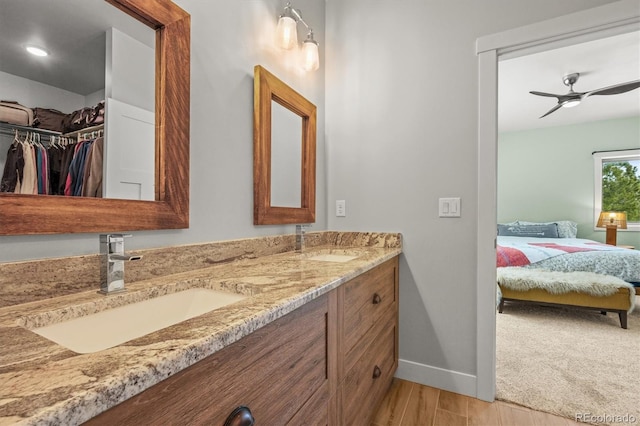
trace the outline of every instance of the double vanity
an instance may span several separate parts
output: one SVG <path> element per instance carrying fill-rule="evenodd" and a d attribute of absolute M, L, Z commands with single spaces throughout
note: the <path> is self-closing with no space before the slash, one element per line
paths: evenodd
<path fill-rule="evenodd" d="M 109 252 L 107 282 L 100 278 L 106 259 L 98 255 L 0 264 L 0 425 L 17 423 L 46 425 L 103 424 L 208 424 L 248 424 L 253 417 L 259 425 L 292 424 L 367 424 L 390 384 L 398 362 L 398 260 L 402 247 L 400 234 L 329 232 L 307 233 L 304 250 L 297 251 L 295 235 L 275 236 L 148 250 L 125 256 L 124 251 Z M 106 0 L 109 12 L 124 12 L 107 25 L 111 28 L 132 20 L 155 33 L 155 196 L 152 200 L 0 194 L 0 235 L 103 233 L 107 244 L 121 245 L 123 241 L 110 241 L 105 233 L 189 228 L 191 15 L 170 0 Z M 315 223 L 316 106 L 258 64 L 254 69 L 254 225 Z M 126 265 L 124 286 L 121 261 L 139 259 Z M 76 9 L 91 9 L 78 0 Z M 104 144 L 120 142 L 115 136 Z M 299 166 L 288 158 L 301 158 Z"/>
<path fill-rule="evenodd" d="M 24 423 L 29 424 L 222 424 L 237 407 L 244 406 L 259 424 L 365 424 L 370 419 L 389 386 L 398 362 L 398 257 L 402 251 L 400 234 L 326 232 L 307 233 L 305 250 L 295 251 L 295 235 L 285 235 L 142 251 L 143 259 L 126 265 L 127 292 L 105 296 L 98 293 L 99 284 L 93 267 L 100 265 L 97 256 L 4 264 L 0 264 L 0 291 L 12 304 L 0 308 L 0 424 Z"/>

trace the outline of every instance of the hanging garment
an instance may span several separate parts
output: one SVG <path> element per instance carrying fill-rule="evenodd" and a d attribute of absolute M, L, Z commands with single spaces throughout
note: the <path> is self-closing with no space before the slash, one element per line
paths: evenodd
<path fill-rule="evenodd" d="M 22 180 L 23 175 L 19 175 L 18 177 L 14 191 L 14 193 L 19 194 L 21 190 Z"/>
<path fill-rule="evenodd" d="M 73 158 L 74 153 L 77 146 L 76 144 L 71 144 L 73 145 L 65 146 L 62 155 L 60 176 L 58 184 L 58 188 L 56 192 L 59 195 L 66 195 L 65 192 L 69 169 L 70 164 Z"/>
<path fill-rule="evenodd" d="M 24 153 L 24 162 L 25 160 L 23 177 L 20 189 L 20 194 L 37 194 L 37 170 L 35 152 L 34 148 L 29 142 L 21 142 Z"/>
<path fill-rule="evenodd" d="M 91 150 L 94 141 L 86 141 L 81 148 L 79 153 L 80 159 L 78 166 L 78 173 L 76 181 L 74 182 L 73 191 L 73 196 L 81 196 L 84 183 L 84 170 L 88 155 Z"/>
<path fill-rule="evenodd" d="M 54 195 L 59 195 L 59 187 L 64 149 L 57 146 L 49 146 L 46 151 L 47 153 L 47 160 L 49 165 L 48 169 L 49 175 L 49 194 Z"/>
<path fill-rule="evenodd" d="M 50 195 L 50 186 L 49 169 L 49 165 L 47 153 L 45 146 L 40 146 L 40 148 L 42 155 L 43 169 L 42 167 L 43 177 L 43 195 Z"/>
<path fill-rule="evenodd" d="M 90 164 L 92 160 L 93 150 L 93 142 L 86 152 L 84 164 L 82 171 L 81 170 L 82 176 L 82 183 L 80 192 L 79 196 L 86 196 L 85 191 L 87 188 L 87 180 L 89 176 L 90 172 Z"/>
<path fill-rule="evenodd" d="M 36 160 L 36 168 L 37 194 L 44 194 L 44 188 L 43 169 L 44 165 L 42 157 L 42 152 L 39 146 L 33 146 Z"/>
<path fill-rule="evenodd" d="M 19 142 L 16 141 L 10 145 L 7 154 L 7 158 L 5 163 L 2 177 L 0 181 L 0 192 L 9 192 L 11 193 L 15 191 L 17 183 L 22 180 L 23 168 L 24 168 L 23 147 Z"/>
<path fill-rule="evenodd" d="M 67 185 L 65 188 L 65 195 L 76 196 L 82 196 L 82 190 L 84 165 L 86 161 L 86 156 L 92 144 L 92 141 L 84 141 L 80 143 L 76 149 L 69 168 L 69 174 L 67 180 Z"/>
<path fill-rule="evenodd" d="M 79 162 L 78 157 L 78 153 L 83 143 L 81 142 L 76 144 L 73 151 L 73 155 L 70 162 L 65 184 L 64 195 L 69 196 L 73 196 L 73 183 L 76 178 L 77 180 L 78 168 L 77 163 Z"/>
<path fill-rule="evenodd" d="M 98 137 L 94 141 L 85 165 L 85 173 L 83 181 L 83 185 L 82 196 L 95 197 L 102 198 L 103 159 L 103 137 Z"/>
<path fill-rule="evenodd" d="M 72 157 L 70 161 L 67 175 L 65 184 L 64 193 L 65 196 L 71 196 L 73 192 L 72 187 L 73 181 L 73 177 L 76 173 L 71 171 L 76 169 L 76 164 L 78 160 L 76 159 L 76 155 L 78 151 L 81 146 L 81 142 L 75 145 Z"/>

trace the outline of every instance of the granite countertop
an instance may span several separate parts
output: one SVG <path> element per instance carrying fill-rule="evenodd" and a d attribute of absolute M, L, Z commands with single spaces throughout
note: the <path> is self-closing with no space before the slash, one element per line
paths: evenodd
<path fill-rule="evenodd" d="M 364 272 L 400 254 L 401 248 L 327 246 L 307 248 L 303 253 L 289 252 L 237 260 L 204 268 L 156 277 L 127 284 L 128 291 L 122 295 L 102 296 L 92 290 L 0 308 L 0 424 L 79 424 L 110 408 L 204 358 Z M 26 329 L 51 324 L 88 313 L 193 287 L 202 287 L 240 293 L 250 296 L 243 300 L 111 348 L 90 354 L 77 354 Z M 323 253 L 358 255 L 347 263 L 309 260 L 311 256 Z"/>

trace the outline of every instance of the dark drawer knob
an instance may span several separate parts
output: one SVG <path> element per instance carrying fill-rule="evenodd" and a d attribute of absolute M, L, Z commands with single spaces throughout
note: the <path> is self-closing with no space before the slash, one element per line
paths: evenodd
<path fill-rule="evenodd" d="M 255 421 L 253 416 L 249 408 L 245 406 L 240 406 L 235 409 L 232 412 L 225 421 L 224 426 L 253 426 Z"/>
<path fill-rule="evenodd" d="M 375 293 L 373 296 L 373 301 L 371 302 L 375 305 L 376 304 L 380 304 L 382 300 L 379 294 Z"/>
<path fill-rule="evenodd" d="M 381 376 L 382 372 L 380 368 L 377 365 L 374 367 L 373 374 L 372 378 L 375 379 L 379 378 Z"/>

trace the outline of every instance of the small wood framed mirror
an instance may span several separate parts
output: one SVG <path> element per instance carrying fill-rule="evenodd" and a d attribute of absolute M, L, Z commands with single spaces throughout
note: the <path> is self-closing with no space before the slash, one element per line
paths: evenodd
<path fill-rule="evenodd" d="M 316 106 L 261 66 L 257 65 L 254 69 L 254 225 L 309 223 L 315 223 L 316 139 Z M 301 133 L 294 129 L 280 129 L 274 131 L 274 120 L 276 115 L 274 110 L 291 112 L 294 117 L 294 122 L 301 121 Z M 283 203 L 289 205 L 273 205 L 272 195 L 276 192 L 282 194 L 288 191 L 299 192 L 299 201 L 296 194 L 292 194 L 295 201 Z M 298 153 L 295 161 L 290 161 L 290 168 L 286 165 L 287 161 L 275 160 L 273 147 L 278 145 L 278 155 L 284 152 Z M 301 135 L 299 140 L 274 141 L 271 137 L 280 137 L 284 134 L 296 134 Z M 289 117 L 279 121 L 280 125 L 293 122 Z M 284 173 L 287 179 L 273 178 L 276 173 L 280 174 Z M 272 184 L 282 185 L 288 179 L 284 188 L 273 188 Z M 290 142 L 292 146 L 281 146 Z"/>

